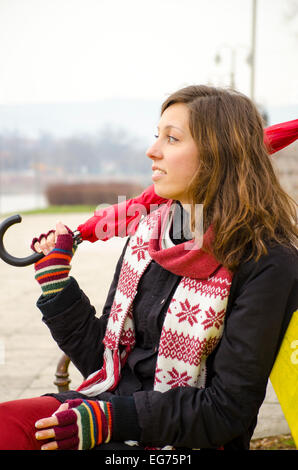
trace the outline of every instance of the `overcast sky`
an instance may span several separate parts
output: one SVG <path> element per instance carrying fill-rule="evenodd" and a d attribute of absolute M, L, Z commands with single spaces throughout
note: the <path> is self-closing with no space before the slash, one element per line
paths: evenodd
<path fill-rule="evenodd" d="M 0 0 L 0 104 L 83 101 L 93 101 L 108 98 L 136 98 L 161 100 L 169 93 L 182 86 L 194 83 L 212 83 L 218 85 L 229 85 L 232 51 L 235 51 L 235 78 L 236 88 L 249 95 L 250 71 L 247 62 L 251 41 L 251 20 L 252 0 Z M 298 0 L 257 0 L 256 100 L 266 105 L 287 105 L 298 104 L 298 16 L 290 13 L 298 6 Z M 222 61 L 216 66 L 214 58 L 217 53 L 221 54 Z"/>

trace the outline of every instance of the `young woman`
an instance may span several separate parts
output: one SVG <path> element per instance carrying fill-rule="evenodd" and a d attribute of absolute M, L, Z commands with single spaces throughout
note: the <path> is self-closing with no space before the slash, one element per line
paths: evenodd
<path fill-rule="evenodd" d="M 122 449 L 136 442 L 135 448 L 216 449 L 247 449 L 257 421 L 257 415 L 264 398 L 268 379 L 284 334 L 297 305 L 297 240 L 295 205 L 279 185 L 265 147 L 262 121 L 252 101 L 236 91 L 203 86 L 191 86 L 177 91 L 163 103 L 155 142 L 146 153 L 152 161 L 154 192 L 166 203 L 139 221 L 137 228 L 128 239 L 118 263 L 102 314 L 98 319 L 89 300 L 69 272 L 73 254 L 72 237 L 65 225 L 57 224 L 55 249 L 51 238 L 34 245 L 37 251 L 43 250 L 46 256 L 35 265 L 36 277 L 43 291 L 37 303 L 54 339 L 86 378 L 78 390 L 0 404 L 0 419 L 7 424 L 0 434 L 0 449 Z M 203 216 L 196 210 L 203 206 Z"/>

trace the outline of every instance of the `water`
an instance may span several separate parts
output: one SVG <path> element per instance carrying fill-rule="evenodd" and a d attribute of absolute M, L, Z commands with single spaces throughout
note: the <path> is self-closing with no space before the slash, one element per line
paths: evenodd
<path fill-rule="evenodd" d="M 48 206 L 47 200 L 43 194 L 38 194 L 31 193 L 27 194 L 0 194 L 0 214 L 13 213 L 17 213 L 22 211 L 35 209 L 44 208 Z"/>

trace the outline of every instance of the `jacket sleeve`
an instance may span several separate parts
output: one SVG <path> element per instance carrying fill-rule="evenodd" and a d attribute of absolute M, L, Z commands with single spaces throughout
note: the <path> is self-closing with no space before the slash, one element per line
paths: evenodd
<path fill-rule="evenodd" d="M 254 422 L 265 395 L 268 379 L 284 332 L 290 320 L 291 315 L 298 306 L 297 291 L 297 256 L 286 252 L 282 247 L 278 247 L 267 256 L 263 256 L 258 262 L 244 263 L 233 280 L 234 292 L 230 293 L 223 336 L 216 350 L 212 355 L 212 375 L 205 389 L 196 389 L 192 387 L 175 388 L 163 393 L 155 391 L 142 391 L 134 393 L 134 398 L 141 432 L 140 440 L 148 445 L 161 447 L 169 443 L 175 447 L 202 448 L 217 448 L 246 433 Z"/>
<path fill-rule="evenodd" d="M 104 348 L 102 341 L 104 337 L 107 323 L 116 290 L 122 262 L 128 241 L 127 241 L 117 264 L 114 275 L 101 316 L 96 316 L 96 310 L 90 303 L 89 299 L 80 288 L 77 282 L 74 278 L 70 277 L 68 284 L 62 291 L 47 301 L 41 296 L 37 302 L 37 306 L 41 311 L 43 315 L 43 321 L 49 328 L 54 339 L 58 345 L 70 358 L 73 363 L 85 378 L 90 374 L 101 367 Z"/>

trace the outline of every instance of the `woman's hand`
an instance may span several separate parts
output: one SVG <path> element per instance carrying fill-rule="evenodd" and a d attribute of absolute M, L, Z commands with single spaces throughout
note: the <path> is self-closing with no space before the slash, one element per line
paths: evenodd
<path fill-rule="evenodd" d="M 38 238 L 34 238 L 32 242 L 31 248 L 35 251 L 39 253 L 43 253 L 44 255 L 48 255 L 55 247 L 58 235 L 62 234 L 66 234 L 70 232 L 65 225 L 64 225 L 60 222 L 59 221 L 56 225 L 56 231 L 52 230 L 47 233 L 48 234 L 43 234 Z"/>
<path fill-rule="evenodd" d="M 56 437 L 54 428 L 51 426 L 56 426 L 59 424 L 57 418 L 54 413 L 53 416 L 39 420 L 35 424 L 35 426 L 38 430 L 35 435 L 37 440 L 45 440 L 54 439 L 50 442 L 45 443 L 47 444 L 42 445 L 41 450 L 58 450 L 58 445 L 55 439 Z M 69 403 L 64 403 L 57 409 L 56 413 L 67 410 L 69 407 Z"/>
<path fill-rule="evenodd" d="M 93 401 L 78 399 L 68 401 L 59 407 L 52 417 L 42 419 L 36 422 L 35 426 L 38 430 L 34 437 L 39 440 L 51 440 L 40 447 L 43 450 L 88 450 L 102 443 L 106 443 L 110 441 L 112 434 L 112 407 L 111 403 L 97 400 Z"/>
<path fill-rule="evenodd" d="M 69 279 L 69 274 L 71 267 L 71 261 L 77 246 L 73 238 L 73 233 L 65 226 L 61 222 L 57 223 L 55 232 L 50 232 L 46 235 L 42 235 L 37 239 L 33 239 L 31 246 L 35 251 L 42 252 L 46 255 L 35 263 L 35 278 L 40 285 L 44 296 L 47 295 L 56 294 L 64 289 Z"/>

